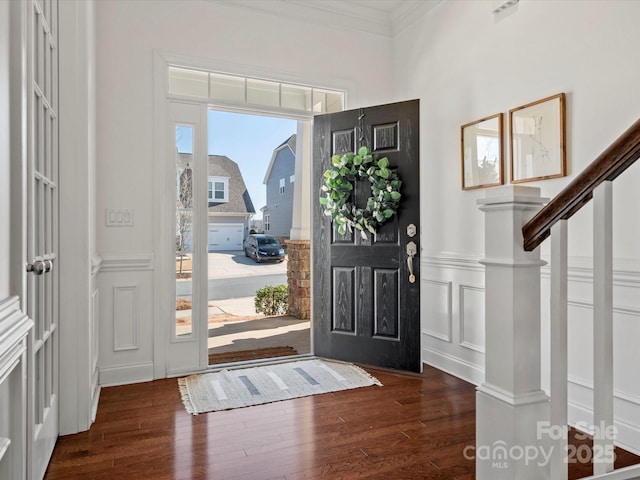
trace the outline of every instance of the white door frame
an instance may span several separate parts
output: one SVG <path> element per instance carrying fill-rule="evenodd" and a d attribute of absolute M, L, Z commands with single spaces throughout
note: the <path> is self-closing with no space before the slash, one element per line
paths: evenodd
<path fill-rule="evenodd" d="M 355 99 L 355 84 L 332 78 L 315 78 L 310 80 L 291 73 L 167 53 L 155 51 L 154 72 L 155 87 L 154 91 L 155 113 L 154 136 L 154 157 L 158 163 L 153 170 L 154 192 L 154 227 L 153 236 L 155 240 L 154 301 L 154 378 L 163 378 L 180 374 L 206 370 L 208 361 L 205 349 L 200 345 L 197 370 L 171 368 L 169 364 L 168 346 L 171 342 L 175 331 L 175 266 L 170 260 L 175 250 L 173 235 L 167 235 L 174 227 L 169 212 L 173 211 L 175 204 L 173 197 L 166 193 L 175 190 L 175 164 L 167 157 L 175 148 L 175 134 L 170 133 L 170 101 L 193 102 L 198 100 L 168 95 L 168 66 L 173 65 L 210 71 L 227 72 L 239 75 L 307 85 L 321 84 L 321 88 L 345 92 L 345 105 L 349 98 Z M 230 112 L 279 116 L 298 120 L 298 152 L 296 164 L 296 197 L 299 207 L 294 212 L 293 239 L 308 240 L 311 198 L 311 134 L 312 114 L 302 112 L 298 115 L 288 112 L 282 112 L 272 109 L 259 110 L 253 107 L 214 104 L 204 100 L 200 103 L 205 106 L 205 112 L 210 108 Z M 205 321 L 199 328 L 204 329 L 200 335 L 207 336 L 207 326 Z M 192 358 L 190 364 L 195 369 L 195 362 Z M 206 125 L 206 114 L 201 125 Z M 200 283 L 206 286 L 206 278 Z"/>

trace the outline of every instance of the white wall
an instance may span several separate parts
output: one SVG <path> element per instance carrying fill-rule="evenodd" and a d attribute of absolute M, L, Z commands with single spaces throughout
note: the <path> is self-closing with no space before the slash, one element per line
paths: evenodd
<path fill-rule="evenodd" d="M 486 194 L 486 190 L 462 191 L 460 185 L 460 125 L 561 92 L 567 93 L 567 151 L 569 176 L 530 184 L 541 188 L 543 196 L 552 197 L 640 116 L 637 89 L 640 67 L 636 60 L 640 34 L 636 24 L 640 16 L 640 3 L 623 1 L 569 1 L 523 0 L 499 16 L 492 15 L 492 0 L 447 1 L 399 35 L 394 44 L 394 81 L 396 98 L 421 98 L 421 182 L 423 245 L 423 311 L 422 318 L 424 359 L 476 382 L 482 381 L 483 357 L 482 348 L 483 338 L 483 276 L 476 263 L 484 252 L 484 219 L 475 202 Z M 616 268 L 615 295 L 616 387 L 618 419 L 625 422 L 624 441 L 640 451 L 640 383 L 632 366 L 640 364 L 640 352 L 628 339 L 640 339 L 640 223 L 637 218 L 640 166 L 636 165 L 614 184 L 616 211 L 614 219 Z M 570 223 L 570 361 L 572 420 L 588 417 L 591 407 L 588 398 L 592 375 L 590 366 L 591 266 L 591 206 L 586 207 Z M 542 248 L 543 257 L 549 251 L 546 243 Z"/>
<path fill-rule="evenodd" d="M 100 356 L 101 382 L 105 384 L 150 379 L 153 374 L 153 348 L 154 322 L 162 320 L 154 315 L 153 294 L 153 276 L 155 257 L 152 221 L 154 217 L 153 191 L 154 147 L 154 51 L 183 55 L 226 66 L 231 73 L 270 75 L 320 86 L 349 88 L 349 107 L 388 102 L 392 96 L 390 64 L 391 40 L 381 36 L 352 32 L 344 28 L 300 22 L 208 1 L 150 2 L 146 0 L 112 0 L 96 2 L 97 38 L 98 184 L 97 217 L 98 249 L 105 259 L 100 274 Z M 106 208 L 134 210 L 133 227 L 105 227 L 102 220 Z M 116 347 L 122 342 L 128 345 L 125 350 Z"/>

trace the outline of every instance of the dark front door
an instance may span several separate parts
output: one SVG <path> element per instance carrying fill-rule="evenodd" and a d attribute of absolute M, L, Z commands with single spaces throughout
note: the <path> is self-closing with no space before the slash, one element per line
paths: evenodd
<path fill-rule="evenodd" d="M 419 178 L 419 100 L 404 102 L 318 116 L 314 117 L 313 154 L 313 329 L 314 353 L 319 356 L 402 370 L 421 371 L 420 348 L 420 306 L 419 253 L 420 249 Z M 396 170 L 401 181 L 401 198 L 397 213 L 364 239 L 358 230 L 340 235 L 319 201 L 324 173 L 330 166 L 332 156 L 357 151 L 364 145 L 378 158 L 387 157 L 391 168 Z M 366 179 L 354 181 L 353 197 L 356 207 L 365 208 L 371 192 L 371 183 Z M 408 247 L 416 250 L 415 259 L 408 256 Z"/>

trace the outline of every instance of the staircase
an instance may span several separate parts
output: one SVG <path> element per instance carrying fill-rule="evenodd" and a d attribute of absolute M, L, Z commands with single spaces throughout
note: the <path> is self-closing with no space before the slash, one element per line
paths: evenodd
<path fill-rule="evenodd" d="M 487 198 L 480 200 L 480 209 L 485 212 L 485 318 L 486 337 L 485 382 L 477 389 L 476 468 L 477 479 L 536 479 L 566 480 L 568 476 L 567 450 L 568 396 L 567 314 L 568 308 L 568 221 L 588 202 L 593 200 L 593 306 L 594 410 L 592 435 L 594 439 L 593 456 L 594 474 L 590 479 L 622 480 L 640 478 L 640 465 L 614 470 L 614 444 L 615 440 L 613 374 L 613 290 L 612 193 L 614 180 L 640 157 L 640 120 L 638 120 L 550 202 L 541 197 L 539 188 L 509 185 L 487 191 Z M 550 366 L 549 396 L 541 387 L 541 302 L 540 271 L 543 264 L 538 247 L 547 239 L 550 243 Z"/>

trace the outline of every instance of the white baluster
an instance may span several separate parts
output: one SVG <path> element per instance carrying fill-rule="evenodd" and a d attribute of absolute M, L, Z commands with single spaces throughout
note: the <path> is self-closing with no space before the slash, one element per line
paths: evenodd
<path fill-rule="evenodd" d="M 553 444 L 554 449 L 551 464 L 551 480 L 566 480 L 568 476 L 568 464 L 565 460 L 567 451 L 568 399 L 567 383 L 568 379 L 568 357 L 567 353 L 568 341 L 567 327 L 568 277 L 567 228 L 567 220 L 560 220 L 551 229 L 550 328 L 550 376 L 551 406 L 550 419 L 555 433 L 560 427 L 564 434 L 562 438 L 556 439 Z"/>
<path fill-rule="evenodd" d="M 613 471 L 613 436 L 612 431 L 614 423 L 613 410 L 613 307 L 612 242 L 612 182 L 606 180 L 596 188 L 593 195 L 594 243 L 594 355 L 594 424 L 597 428 L 594 434 L 594 476 Z"/>

